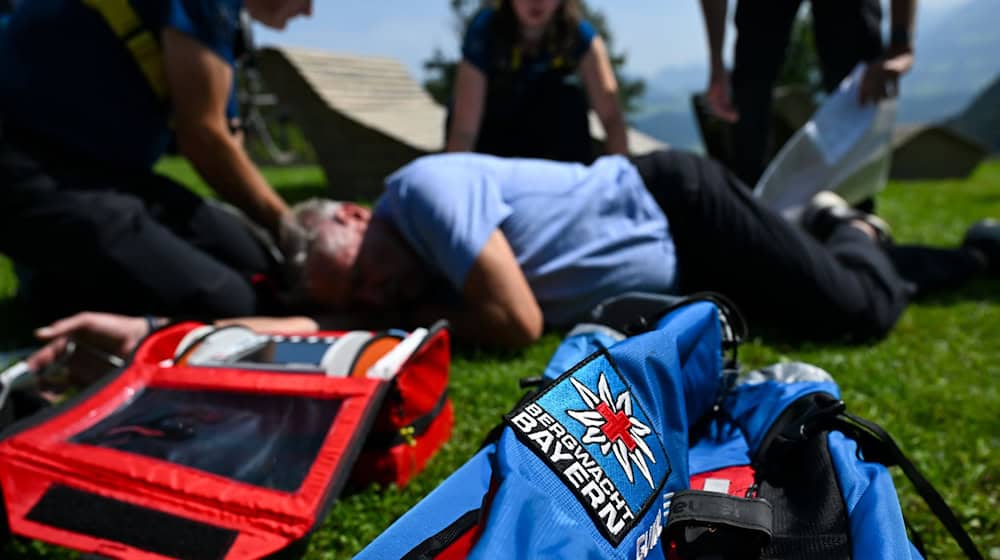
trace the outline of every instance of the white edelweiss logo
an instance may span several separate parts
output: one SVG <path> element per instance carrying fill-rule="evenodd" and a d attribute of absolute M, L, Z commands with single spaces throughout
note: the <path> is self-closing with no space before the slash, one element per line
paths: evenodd
<path fill-rule="evenodd" d="M 601 373 L 598 382 L 599 397 L 583 384 L 573 378 L 569 379 L 581 397 L 590 408 L 583 410 L 567 410 L 567 414 L 588 428 L 582 439 L 583 443 L 600 445 L 601 453 L 605 456 L 612 452 L 631 483 L 635 482 L 633 463 L 649 484 L 651 488 L 655 488 L 647 461 L 656 464 L 655 459 L 649 447 L 642 439 L 652 430 L 633 416 L 632 400 L 628 391 L 624 391 L 613 399 L 605 374 Z"/>

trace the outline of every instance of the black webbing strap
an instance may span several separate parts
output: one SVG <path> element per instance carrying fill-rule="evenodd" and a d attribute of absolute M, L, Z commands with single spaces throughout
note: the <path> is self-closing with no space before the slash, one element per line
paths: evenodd
<path fill-rule="evenodd" d="M 756 498 L 746 498 L 715 492 L 699 490 L 686 490 L 675 493 L 671 499 L 670 513 L 663 532 L 667 541 L 675 543 L 681 556 L 686 559 L 709 558 L 730 559 L 759 558 L 761 550 L 770 542 L 773 532 L 773 508 L 767 500 Z"/>
<path fill-rule="evenodd" d="M 402 560 L 431 560 L 446 550 L 464 535 L 477 527 L 482 513 L 482 509 L 475 509 L 467 512 L 440 531 L 422 542 L 404 556 Z"/>
<path fill-rule="evenodd" d="M 163 101 L 169 98 L 169 90 L 166 76 L 164 56 L 157 37 L 145 24 L 128 0 L 82 0 L 83 4 L 93 9 L 106 23 L 117 39 L 121 41 L 157 99 Z"/>
<path fill-rule="evenodd" d="M 426 433 L 435 419 L 441 414 L 448 401 L 448 393 L 445 389 L 432 410 L 416 419 L 412 423 L 396 432 L 378 433 L 370 434 L 364 447 L 369 450 L 387 449 L 404 443 L 414 445 L 416 437 L 420 437 Z"/>
<path fill-rule="evenodd" d="M 684 296 L 670 296 L 638 292 L 626 294 L 606 300 L 594 308 L 591 313 L 591 319 L 600 324 L 608 326 L 628 336 L 632 336 L 652 330 L 658 320 L 673 311 L 692 304 L 704 301 L 712 302 L 719 310 L 723 326 L 723 336 L 725 344 L 738 344 L 748 336 L 748 324 L 736 304 L 718 292 L 698 292 Z"/>
<path fill-rule="evenodd" d="M 3 496 L 3 490 L 0 486 L 0 550 L 9 545 L 13 538 L 13 535 L 10 528 L 5 504 L 5 500 Z"/>
<path fill-rule="evenodd" d="M 914 546 L 923 558 L 927 558 L 926 548 L 922 537 L 914 528 L 905 516 L 903 520 L 910 539 Z"/>
<path fill-rule="evenodd" d="M 934 487 L 905 455 L 892 438 L 881 426 L 848 413 L 843 412 L 833 417 L 833 427 L 856 441 L 865 460 L 878 462 L 886 466 L 899 466 L 929 508 L 942 523 L 968 558 L 978 560 L 984 559 L 953 511 Z"/>

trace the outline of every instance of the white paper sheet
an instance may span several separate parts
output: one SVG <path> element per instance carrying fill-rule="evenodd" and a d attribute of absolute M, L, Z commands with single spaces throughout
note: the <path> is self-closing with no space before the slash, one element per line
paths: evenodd
<path fill-rule="evenodd" d="M 866 66 L 860 64 L 840 85 L 837 91 L 831 94 L 809 122 L 804 126 L 805 133 L 813 139 L 827 164 L 831 165 L 843 158 L 846 154 L 871 127 L 877 111 L 877 105 L 871 103 L 862 105 L 858 102 L 861 80 Z"/>
<path fill-rule="evenodd" d="M 889 99 L 873 104 L 861 105 L 858 101 L 858 94 L 865 65 L 860 63 L 824 103 L 809 122 L 792 137 L 780 151 L 765 171 L 754 190 L 754 194 L 769 207 L 792 219 L 796 218 L 805 204 L 820 190 L 833 190 L 853 204 L 870 197 L 882 189 L 887 181 L 891 152 L 891 140 L 895 117 L 895 99 Z"/>

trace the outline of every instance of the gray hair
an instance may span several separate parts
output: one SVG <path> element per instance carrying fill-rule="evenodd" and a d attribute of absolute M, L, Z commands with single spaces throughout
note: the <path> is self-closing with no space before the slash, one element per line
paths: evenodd
<path fill-rule="evenodd" d="M 323 223 L 333 219 L 342 204 L 338 201 L 316 198 L 311 198 L 296 204 L 292 206 L 290 220 L 285 220 L 281 225 L 281 247 L 288 263 L 298 266 L 303 265 L 311 245 Z"/>
<path fill-rule="evenodd" d="M 289 230 L 286 254 L 286 268 L 291 288 L 289 295 L 291 303 L 301 305 L 309 303 L 309 283 L 312 276 L 309 271 L 332 260 L 343 251 L 348 242 L 341 229 L 329 227 L 343 203 L 327 199 L 313 198 L 297 203 L 291 209 L 293 222 L 284 227 Z"/>
<path fill-rule="evenodd" d="M 297 225 L 307 232 L 311 232 L 321 220 L 332 219 L 343 204 L 342 202 L 327 199 L 317 198 L 311 198 L 296 204 L 291 208 L 292 214 Z"/>

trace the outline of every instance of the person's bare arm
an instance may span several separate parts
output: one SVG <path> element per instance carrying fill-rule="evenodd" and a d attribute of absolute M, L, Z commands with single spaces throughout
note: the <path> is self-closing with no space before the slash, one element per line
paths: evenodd
<path fill-rule="evenodd" d="M 260 316 L 231 318 L 214 322 L 214 326 L 241 325 L 260 332 L 278 332 L 288 334 L 307 334 L 321 330 L 330 331 L 353 330 L 383 330 L 391 328 L 410 329 L 421 326 L 430 326 L 436 318 L 431 318 L 423 323 L 415 323 L 404 310 L 372 310 L 361 312 L 342 312 L 320 313 L 310 316 L 268 317 Z"/>
<path fill-rule="evenodd" d="M 898 93 L 898 80 L 911 69 L 914 62 L 913 43 L 912 39 L 916 10 L 916 0 L 891 0 L 891 40 L 884 56 L 870 63 L 864 73 L 859 93 L 859 101 L 863 104 L 870 102 L 876 102 L 888 97 L 895 97 Z"/>
<path fill-rule="evenodd" d="M 541 310 L 523 274 L 506 239 L 499 230 L 495 230 L 489 239 L 468 273 L 462 292 L 462 306 L 458 308 L 427 304 L 417 306 L 407 315 L 411 325 L 428 325 L 441 318 L 448 320 L 457 339 L 514 349 L 529 345 L 540 337 L 544 326 Z"/>
<path fill-rule="evenodd" d="M 724 70 L 724 66 L 722 52 L 724 45 L 726 31 L 725 26 L 727 11 L 727 0 L 701 0 L 701 4 L 708 42 L 710 69 L 713 74 L 720 70 Z"/>
<path fill-rule="evenodd" d="M 408 309 L 346 313 L 311 318 L 301 317 L 275 318 L 239 318 L 227 320 L 229 324 L 242 324 L 258 330 L 286 332 L 310 332 L 321 328 L 329 330 L 374 329 L 393 327 L 409 329 L 429 326 L 440 319 L 448 320 L 457 339 L 508 348 L 521 348 L 537 340 L 542 334 L 544 323 L 541 310 L 504 235 L 498 228 L 491 235 L 467 275 L 462 291 L 462 304 L 458 307 L 418 302 Z"/>
<path fill-rule="evenodd" d="M 589 49 L 580 62 L 579 73 L 586 89 L 591 106 L 597 114 L 605 130 L 606 138 L 606 152 L 612 154 L 628 154 L 628 147 L 625 120 L 618 99 L 618 85 L 608 55 L 605 44 L 601 37 L 595 37 Z"/>
<path fill-rule="evenodd" d="M 917 0 L 891 0 L 891 23 L 892 29 L 904 29 L 910 39 L 904 42 L 912 43 L 912 35 L 914 28 L 917 6 Z"/>
<path fill-rule="evenodd" d="M 100 351 L 123 358 L 133 351 L 138 342 L 150 332 L 152 326 L 158 326 L 167 322 L 162 319 L 153 319 L 154 325 L 150 325 L 150 321 L 142 317 L 134 317 L 105 313 L 83 312 L 54 322 L 35 331 L 35 337 L 46 344 L 29 357 L 27 363 L 32 371 L 40 371 L 54 362 L 64 353 L 70 340 L 75 339 L 91 346 Z"/>
<path fill-rule="evenodd" d="M 487 79 L 483 72 L 470 63 L 464 60 L 459 63 L 456 76 L 451 122 L 446 145 L 445 152 L 464 152 L 473 150 L 479 133 L 485 103 L 487 84 Z"/>
<path fill-rule="evenodd" d="M 278 317 L 256 316 L 258 317 L 245 317 L 224 319 L 215 321 L 212 325 L 219 327 L 237 325 L 244 326 L 258 332 L 277 332 L 287 334 L 306 334 L 318 331 L 320 327 L 316 319 L 304 316 Z"/>
<path fill-rule="evenodd" d="M 192 164 L 205 181 L 217 191 L 222 198 L 243 210 L 254 220 L 277 235 L 281 218 L 289 211 L 287 205 L 265 180 L 237 140 L 229 131 L 225 110 L 233 80 L 232 70 L 224 60 L 196 40 L 178 31 L 169 28 L 164 30 L 162 38 L 168 86 L 174 109 L 175 130 L 180 151 Z"/>
<path fill-rule="evenodd" d="M 709 81 L 706 96 L 711 111 L 721 119 L 731 122 L 738 120 L 738 114 L 730 99 L 730 85 L 729 76 L 723 61 L 723 51 L 725 40 L 727 7 L 727 0 L 701 0 L 701 4 L 709 47 L 710 69 Z"/>

